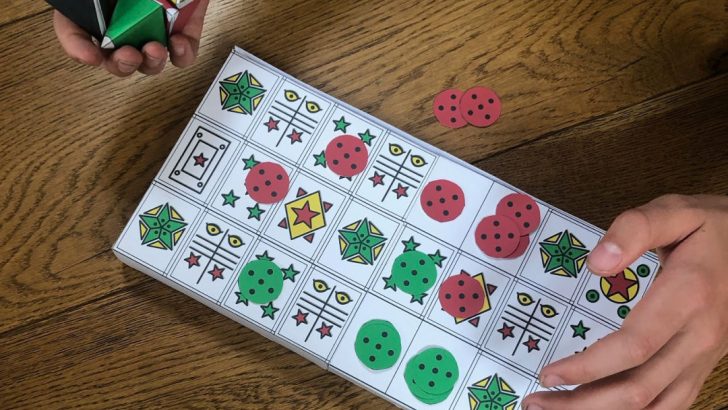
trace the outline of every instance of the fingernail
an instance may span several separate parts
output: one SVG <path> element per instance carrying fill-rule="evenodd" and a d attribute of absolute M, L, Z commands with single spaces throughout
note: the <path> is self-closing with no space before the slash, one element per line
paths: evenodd
<path fill-rule="evenodd" d="M 547 375 L 543 377 L 543 378 L 540 382 L 541 386 L 547 388 L 549 388 L 563 385 L 564 383 L 563 379 L 556 375 Z"/>
<path fill-rule="evenodd" d="M 589 255 L 587 262 L 590 269 L 596 272 L 609 272 L 615 268 L 622 260 L 622 250 L 617 244 L 610 242 L 600 242 Z"/>
<path fill-rule="evenodd" d="M 153 67 L 157 67 L 161 65 L 163 61 L 163 60 L 154 57 L 148 56 L 150 55 L 145 55 L 146 57 L 149 61 L 151 66 Z"/>
<path fill-rule="evenodd" d="M 136 69 L 136 65 L 123 61 L 119 61 L 118 65 L 121 72 L 126 74 L 134 72 Z"/>
<path fill-rule="evenodd" d="M 175 56 L 180 57 L 182 57 L 185 53 L 185 47 L 182 45 L 175 45 L 177 46 L 173 46 L 172 50 Z"/>

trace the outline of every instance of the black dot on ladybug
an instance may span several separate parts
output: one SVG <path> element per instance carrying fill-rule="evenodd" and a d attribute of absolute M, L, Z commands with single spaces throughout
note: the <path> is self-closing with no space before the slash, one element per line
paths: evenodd
<path fill-rule="evenodd" d="M 436 191 L 440 191 L 442 190 L 442 186 L 440 185 L 436 185 L 435 188 Z"/>
<path fill-rule="evenodd" d="M 429 381 L 428 385 L 431 387 L 434 387 L 435 385 L 434 381 Z"/>
<path fill-rule="evenodd" d="M 368 337 L 364 337 L 363 340 L 364 343 L 369 343 L 369 339 Z"/>
<path fill-rule="evenodd" d="M 253 270 L 249 270 L 248 273 L 249 276 L 253 276 L 255 275 L 255 271 Z"/>
<path fill-rule="evenodd" d="M 531 210 L 532 209 L 532 205 L 531 204 L 527 204 L 526 207 L 527 210 Z"/>
<path fill-rule="evenodd" d="M 479 110 L 483 110 L 484 108 L 483 104 L 479 104 L 478 107 Z"/>
<path fill-rule="evenodd" d="M 452 377 L 452 373 L 451 372 L 447 372 L 446 375 L 447 378 L 451 378 Z"/>
<path fill-rule="evenodd" d="M 481 234 L 481 240 L 485 240 L 487 239 L 487 235 L 485 234 Z"/>
<path fill-rule="evenodd" d="M 440 203 L 444 203 L 446 202 L 445 198 L 440 198 L 439 201 Z"/>
<path fill-rule="evenodd" d="M 512 201 L 508 201 L 507 204 L 508 207 L 512 207 L 513 206 L 513 202 Z"/>
<path fill-rule="evenodd" d="M 411 274 L 412 276 L 416 276 L 418 273 L 418 271 L 414 269 L 412 271 L 411 269 Z"/>
<path fill-rule="evenodd" d="M 459 280 L 458 283 L 459 286 L 464 286 L 464 282 L 463 280 Z"/>
<path fill-rule="evenodd" d="M 439 373 L 439 369 L 437 368 L 433 368 L 432 371 L 433 374 L 435 374 Z"/>
<path fill-rule="evenodd" d="M 275 198 L 276 196 L 277 198 L 278 193 L 276 191 L 272 191 L 271 194 L 271 196 Z"/>
<path fill-rule="evenodd" d="M 456 111 L 457 107 L 455 106 L 451 106 L 451 111 L 454 111 L 452 112 Z"/>
<path fill-rule="evenodd" d="M 355 147 L 355 152 L 359 152 L 361 151 L 361 147 L 357 147 L 359 146 Z"/>
<path fill-rule="evenodd" d="M 388 332 L 384 331 L 381 334 L 382 337 L 384 338 L 388 337 Z"/>
<path fill-rule="evenodd" d="M 279 173 L 276 177 L 277 180 L 282 180 L 283 178 L 284 177 L 280 174 Z"/>
<path fill-rule="evenodd" d="M 423 364 L 421 364 L 417 367 L 421 370 L 424 370 L 425 369 L 425 365 Z"/>
<path fill-rule="evenodd" d="M 350 154 L 349 153 L 345 153 L 344 156 L 345 159 L 349 159 L 350 158 Z"/>
<path fill-rule="evenodd" d="M 254 293 L 255 295 L 255 290 L 253 289 L 249 289 L 249 294 L 253 295 Z"/>
<path fill-rule="evenodd" d="M 446 293 L 445 298 L 449 300 L 450 298 L 451 300 L 452 295 L 450 293 Z"/>
<path fill-rule="evenodd" d="M 473 93 L 471 96 L 472 99 L 475 100 L 477 99 L 477 95 Z"/>
<path fill-rule="evenodd" d="M 259 168 L 259 173 L 260 175 L 264 175 L 265 174 L 265 170 L 261 168 L 260 170 Z"/>
<path fill-rule="evenodd" d="M 266 180 L 264 184 L 267 186 L 269 186 L 273 183 L 269 180 Z"/>
<path fill-rule="evenodd" d="M 485 117 L 486 120 L 488 120 L 492 117 L 488 114 L 486 114 Z"/>
<path fill-rule="evenodd" d="M 474 114 L 472 110 L 468 110 L 468 115 L 472 115 L 471 116 Z"/>
<path fill-rule="evenodd" d="M 378 343 L 378 344 L 375 345 L 375 348 L 378 350 L 380 350 L 382 346 L 382 345 Z"/>
<path fill-rule="evenodd" d="M 459 309 L 460 312 L 463 313 L 467 310 L 466 309 L 464 306 L 461 306 Z"/>
<path fill-rule="evenodd" d="M 465 294 L 463 293 L 461 293 L 458 295 L 459 299 L 465 299 Z"/>
<path fill-rule="evenodd" d="M 500 246 L 496 246 L 495 249 L 496 252 L 500 253 L 502 249 L 501 248 Z"/>
<path fill-rule="evenodd" d="M 340 142 L 339 142 L 336 144 L 337 148 L 342 148 L 343 146 L 344 145 Z"/>
<path fill-rule="evenodd" d="M 456 94 L 451 94 L 450 98 L 453 100 L 456 100 L 457 98 Z"/>
<path fill-rule="evenodd" d="M 265 280 L 263 279 L 259 279 L 258 281 L 258 285 L 259 284 L 261 285 L 265 283 Z"/>
<path fill-rule="evenodd" d="M 515 211 L 515 215 L 518 219 L 519 218 L 522 216 L 521 212 L 517 211 L 516 213 Z"/>
<path fill-rule="evenodd" d="M 495 239 L 500 239 L 500 236 L 502 236 L 498 233 L 497 233 L 494 235 Z"/>
<path fill-rule="evenodd" d="M 525 228 L 529 228 L 530 227 L 530 223 L 528 222 L 524 222 L 524 224 L 523 224 Z"/>
<path fill-rule="evenodd" d="M 273 270 L 271 269 L 269 269 L 265 272 L 269 275 L 272 275 L 273 274 Z"/>
<path fill-rule="evenodd" d="M 272 288 L 268 288 L 268 292 L 269 294 L 273 294 L 275 290 Z"/>
<path fill-rule="evenodd" d="M 254 192 L 258 192 L 259 191 L 259 187 L 258 186 L 254 186 L 253 189 Z"/>
<path fill-rule="evenodd" d="M 500 225 L 500 222 L 496 220 L 496 221 L 493 222 L 493 225 L 497 227 Z"/>
<path fill-rule="evenodd" d="M 439 107 L 438 105 L 438 110 L 441 111 L 445 110 L 444 109 L 444 106 L 440 105 Z"/>
<path fill-rule="evenodd" d="M 334 165 L 338 165 L 339 163 L 340 162 L 336 159 L 335 159 L 332 161 Z"/>
<path fill-rule="evenodd" d="M 426 262 L 424 259 L 420 259 L 419 261 L 419 265 L 424 266 Z"/>
<path fill-rule="evenodd" d="M 394 351 L 392 350 L 388 350 L 387 353 L 388 356 L 394 356 Z"/>
<path fill-rule="evenodd" d="M 357 164 L 351 164 L 351 169 L 355 170 L 358 167 Z"/>
<path fill-rule="evenodd" d="M 406 262 L 405 263 L 404 261 L 400 263 L 400 267 L 405 268 L 406 268 L 407 265 Z"/>
<path fill-rule="evenodd" d="M 456 201 L 459 200 L 459 195 L 455 194 L 452 197 L 452 199 Z"/>
<path fill-rule="evenodd" d="M 443 355 L 440 354 L 436 355 L 436 359 L 437 361 L 441 361 L 443 357 L 441 356 Z"/>
<path fill-rule="evenodd" d="M 453 117 L 450 119 L 451 123 L 454 123 L 458 120 L 454 117 Z"/>
<path fill-rule="evenodd" d="M 509 239 L 511 239 L 515 236 L 514 235 L 513 233 L 509 233 L 508 236 Z"/>
<path fill-rule="evenodd" d="M 479 294 L 477 293 L 473 293 L 472 298 L 475 299 L 479 299 Z"/>
<path fill-rule="evenodd" d="M 490 98 L 488 99 L 488 103 L 492 104 L 494 103 L 494 99 Z"/>
<path fill-rule="evenodd" d="M 426 203 L 427 206 L 430 207 L 433 205 L 433 202 L 428 200 Z"/>
<path fill-rule="evenodd" d="M 409 280 L 404 280 L 403 282 L 404 286 L 409 286 L 410 284 Z"/>
<path fill-rule="evenodd" d="M 429 279 L 425 277 L 425 278 L 422 279 L 422 281 L 425 285 L 426 284 L 429 282 Z"/>
<path fill-rule="evenodd" d="M 449 211 L 447 210 L 443 210 L 443 214 L 444 216 L 448 216 L 449 215 Z"/>
<path fill-rule="evenodd" d="M 372 355 L 373 356 L 369 356 L 369 360 L 370 362 L 374 362 L 376 360 L 374 356 Z"/>

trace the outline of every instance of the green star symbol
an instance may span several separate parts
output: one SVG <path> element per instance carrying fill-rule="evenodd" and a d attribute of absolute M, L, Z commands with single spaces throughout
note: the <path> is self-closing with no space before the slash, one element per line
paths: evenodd
<path fill-rule="evenodd" d="M 415 242 L 415 241 L 412 235 L 407 241 L 401 241 L 405 247 L 405 248 L 404 252 L 417 250 L 415 249 L 420 246 L 420 243 Z"/>
<path fill-rule="evenodd" d="M 273 302 L 270 302 L 266 305 L 261 305 L 261 307 L 263 311 L 262 318 L 268 317 L 272 319 L 275 319 L 275 313 L 280 310 L 279 309 L 274 307 Z"/>
<path fill-rule="evenodd" d="M 296 270 L 295 270 L 293 265 L 291 264 L 287 269 L 283 269 L 282 271 L 284 275 L 284 280 L 288 279 L 292 282 L 295 282 L 295 277 L 301 272 Z"/>
<path fill-rule="evenodd" d="M 267 249 L 266 251 L 263 252 L 263 254 L 255 255 L 257 260 L 273 261 L 274 259 L 274 258 L 269 256 L 268 253 Z"/>
<path fill-rule="evenodd" d="M 225 194 L 221 194 L 224 200 L 223 202 L 223 206 L 228 205 L 229 205 L 234 208 L 235 206 L 236 201 L 240 199 L 240 197 L 235 195 L 233 190 L 231 189 L 229 193 Z"/>
<path fill-rule="evenodd" d="M 248 218 L 249 219 L 255 219 L 259 221 L 261 216 L 265 211 L 266 210 L 261 209 L 257 203 L 252 207 L 246 207 L 249 213 Z"/>
<path fill-rule="evenodd" d="M 578 324 L 569 326 L 572 328 L 573 332 L 572 338 L 581 337 L 584 341 L 586 338 L 586 334 L 590 329 L 591 328 L 585 326 L 583 322 L 583 320 L 580 320 Z"/>
<path fill-rule="evenodd" d="M 238 304 L 243 303 L 246 307 L 248 304 L 248 299 L 242 296 L 241 292 L 235 292 L 235 294 L 237 297 L 237 299 L 235 303 Z"/>
<path fill-rule="evenodd" d="M 471 404 L 471 408 L 477 410 L 499 410 L 514 409 L 517 401 L 520 397 L 515 392 L 502 378 L 496 374 L 477 382 L 467 388 L 469 392 L 468 394 Z"/>
<path fill-rule="evenodd" d="M 254 76 L 247 71 L 242 73 L 238 73 L 226 78 L 220 82 L 220 98 L 223 110 L 243 114 L 252 114 L 262 99 L 263 95 L 266 91 Z"/>
<path fill-rule="evenodd" d="M 418 295 L 412 295 L 410 302 L 411 303 L 412 303 L 416 302 L 422 305 L 423 303 L 423 298 L 428 294 L 426 293 L 422 293 Z"/>
<path fill-rule="evenodd" d="M 589 251 L 582 242 L 567 230 L 548 237 L 539 243 L 542 262 L 545 272 L 553 275 L 576 278 L 585 263 L 586 257 Z"/>
<path fill-rule="evenodd" d="M 447 257 L 441 255 L 439 250 L 440 249 L 436 250 L 435 254 L 430 254 L 428 255 L 435 264 L 436 266 L 441 267 L 442 267 L 442 263 Z"/>
<path fill-rule="evenodd" d="M 368 145 L 371 146 L 371 142 L 376 136 L 370 134 L 370 130 L 368 129 L 363 133 L 358 133 L 358 134 L 362 141 L 363 142 Z"/>
<path fill-rule="evenodd" d="M 141 243 L 150 247 L 167 250 L 172 250 L 179 240 L 187 225 L 182 216 L 172 207 L 168 203 L 160 205 L 145 212 L 139 216 L 140 220 L 139 222 Z"/>
<path fill-rule="evenodd" d="M 397 288 L 395 282 L 390 275 L 390 277 L 389 277 L 385 277 L 381 278 L 385 281 L 385 284 L 384 289 L 392 289 L 397 292 Z"/>
<path fill-rule="evenodd" d="M 347 132 L 347 127 L 352 124 L 347 122 L 346 123 L 345 116 L 344 118 L 343 114 L 339 120 L 335 120 L 332 122 L 336 125 L 334 131 L 341 131 L 345 133 Z"/>
<path fill-rule="evenodd" d="M 326 162 L 325 156 L 325 152 L 323 151 L 319 154 L 314 154 L 313 156 L 315 160 L 314 166 L 322 166 L 325 168 L 327 167 Z"/>
<path fill-rule="evenodd" d="M 254 167 L 260 163 L 259 161 L 255 160 L 254 155 L 251 155 L 249 158 L 245 159 L 243 159 L 245 165 L 244 166 L 244 170 L 246 170 L 250 169 Z"/>
<path fill-rule="evenodd" d="M 346 228 L 339 230 L 339 238 L 343 246 L 341 250 L 342 260 L 347 260 L 356 263 L 367 264 L 372 265 L 377 256 L 377 251 L 380 250 L 387 238 L 384 237 L 374 225 L 369 222 L 366 217 Z"/>

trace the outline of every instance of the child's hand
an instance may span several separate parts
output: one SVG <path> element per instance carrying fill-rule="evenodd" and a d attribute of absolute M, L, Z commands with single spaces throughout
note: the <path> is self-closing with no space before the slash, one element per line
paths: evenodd
<path fill-rule="evenodd" d="M 621 329 L 597 342 L 583 352 L 553 363 L 542 370 L 540 380 L 545 387 L 582 384 L 572 392 L 541 392 L 532 394 L 522 403 L 527 410 L 616 409 L 687 409 L 695 399 L 703 383 L 715 365 L 728 352 L 728 197 L 706 196 L 687 197 L 671 195 L 659 198 L 641 207 L 626 212 L 618 217 L 588 259 L 590 270 L 602 276 L 620 272 L 647 250 L 657 247 L 662 263 L 662 271 L 644 297 L 626 318 Z"/>
<path fill-rule="evenodd" d="M 129 46 L 125 46 L 112 51 L 102 50 L 99 45 L 92 41 L 91 36 L 70 20 L 57 11 L 54 11 L 54 29 L 61 45 L 69 57 L 83 64 L 95 66 L 101 66 L 109 72 L 120 77 L 126 77 L 138 70 L 142 73 L 151 75 L 160 73 L 164 69 L 168 55 L 168 50 L 161 44 L 157 42 L 151 42 L 146 44 L 141 51 Z M 189 66 L 195 61 L 197 54 L 206 11 L 209 0 L 197 0 L 199 4 L 181 33 L 174 34 L 169 38 L 170 60 L 174 65 L 181 68 Z"/>

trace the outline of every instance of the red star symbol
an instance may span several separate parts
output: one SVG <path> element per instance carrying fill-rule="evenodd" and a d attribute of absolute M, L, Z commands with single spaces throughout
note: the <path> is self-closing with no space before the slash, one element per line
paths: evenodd
<path fill-rule="evenodd" d="M 212 276 L 213 280 L 212 278 L 213 281 L 217 279 L 223 279 L 223 275 L 224 269 L 219 268 L 217 265 L 214 265 L 214 268 L 207 272 Z"/>
<path fill-rule="evenodd" d="M 192 252 L 191 251 L 189 257 L 184 259 L 188 264 L 188 269 L 192 267 L 193 266 L 200 266 L 199 261 L 200 256 L 196 255 Z"/>
<path fill-rule="evenodd" d="M 302 143 L 302 133 L 298 132 L 294 129 L 288 137 L 291 140 L 291 144 L 294 144 L 296 142 Z"/>
<path fill-rule="evenodd" d="M 331 332 L 333 326 L 331 325 L 326 326 L 324 322 L 322 322 L 321 327 L 315 330 L 320 333 L 321 337 L 322 340 L 325 336 L 332 337 Z"/>
<path fill-rule="evenodd" d="M 628 279 L 625 277 L 624 270 L 613 277 L 605 277 L 606 280 L 610 285 L 609 291 L 606 297 L 610 297 L 616 294 L 619 294 L 627 300 L 631 299 L 628 291 L 630 287 L 638 283 L 636 280 Z"/>
<path fill-rule="evenodd" d="M 502 328 L 497 330 L 498 332 L 502 334 L 502 339 L 505 339 L 509 337 L 514 337 L 513 333 L 514 327 L 515 326 L 508 326 L 504 321 Z"/>
<path fill-rule="evenodd" d="M 296 326 L 300 325 L 301 324 L 308 324 L 307 320 L 308 312 L 304 312 L 300 309 L 298 309 L 297 314 L 291 317 L 296 320 Z"/>
<path fill-rule="evenodd" d="M 268 121 L 263 124 L 266 125 L 268 129 L 268 132 L 271 132 L 272 130 L 276 130 L 280 129 L 278 127 L 279 120 L 275 120 L 271 117 L 270 116 Z"/>
<path fill-rule="evenodd" d="M 192 166 L 199 166 L 203 167 L 205 166 L 205 162 L 209 159 L 204 157 L 203 153 L 201 153 L 197 156 L 195 156 L 193 157 L 194 161 L 194 165 Z"/>
<path fill-rule="evenodd" d="M 373 176 L 369 178 L 368 179 L 373 182 L 373 187 L 375 187 L 378 185 L 382 185 L 384 184 L 383 177 L 384 179 L 384 175 L 379 174 L 375 171 Z"/>
<path fill-rule="evenodd" d="M 292 208 L 292 209 L 296 215 L 296 218 L 293 225 L 296 225 L 302 223 L 306 224 L 310 228 L 312 228 L 312 219 L 321 213 L 310 210 L 310 203 L 306 202 L 302 208 Z"/>
<path fill-rule="evenodd" d="M 536 350 L 539 351 L 540 349 L 538 345 L 540 339 L 533 339 L 530 334 L 528 337 L 528 341 L 524 342 L 523 345 L 527 346 L 529 354 L 532 350 Z"/>
<path fill-rule="evenodd" d="M 402 185 L 398 183 L 398 187 L 395 189 L 391 191 L 397 194 L 397 199 L 399 199 L 401 197 L 407 197 L 407 187 Z"/>

